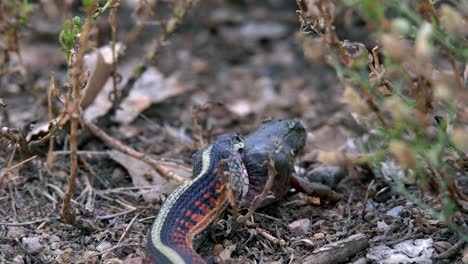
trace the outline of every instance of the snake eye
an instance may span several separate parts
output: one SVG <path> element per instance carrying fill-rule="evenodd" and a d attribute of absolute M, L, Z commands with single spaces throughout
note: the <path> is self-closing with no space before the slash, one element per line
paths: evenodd
<path fill-rule="evenodd" d="M 235 134 L 234 138 L 233 136 L 233 141 L 236 151 L 239 151 L 244 149 L 245 145 L 243 139 L 239 134 Z"/>

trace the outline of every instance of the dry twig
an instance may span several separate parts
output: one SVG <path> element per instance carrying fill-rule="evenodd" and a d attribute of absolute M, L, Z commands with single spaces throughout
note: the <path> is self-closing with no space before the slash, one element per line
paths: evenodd
<path fill-rule="evenodd" d="M 192 118 L 192 130 L 193 138 L 197 140 L 194 141 L 194 145 L 195 149 L 199 149 L 203 147 L 205 144 L 202 133 L 201 134 L 201 129 L 198 118 L 199 108 L 198 106 L 192 105 L 190 110 Z"/>
<path fill-rule="evenodd" d="M 278 238 L 277 238 L 270 234 L 267 230 L 260 228 L 257 227 L 256 230 L 264 237 L 273 243 L 282 246 L 286 245 L 286 244 L 285 240 Z"/>
<path fill-rule="evenodd" d="M 269 192 L 270 192 L 274 182 L 274 180 L 277 174 L 277 172 L 275 168 L 275 163 L 272 157 L 272 154 L 280 150 L 276 150 L 271 154 L 267 163 L 268 169 L 268 178 L 264 188 L 261 194 L 255 196 L 254 200 L 253 200 L 248 212 L 238 220 L 239 223 L 243 223 L 249 219 L 252 216 L 256 209 L 258 209 L 261 205 L 269 196 Z"/>

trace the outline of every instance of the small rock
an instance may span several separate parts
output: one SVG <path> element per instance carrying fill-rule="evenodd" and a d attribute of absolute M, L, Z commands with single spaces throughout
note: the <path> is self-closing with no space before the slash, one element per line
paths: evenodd
<path fill-rule="evenodd" d="M 101 251 L 103 251 L 111 247 L 111 244 L 107 241 L 102 241 L 96 248 L 96 250 Z"/>
<path fill-rule="evenodd" d="M 96 249 L 95 245 L 93 244 L 91 244 L 87 246 L 87 249 L 90 251 L 95 251 Z"/>
<path fill-rule="evenodd" d="M 310 219 L 304 218 L 305 219 L 300 219 L 290 223 L 288 226 L 288 229 L 292 232 L 298 234 L 304 233 L 308 232 L 311 226 L 311 222 Z"/>
<path fill-rule="evenodd" d="M 340 181 L 345 177 L 346 173 L 346 172 L 342 167 L 336 166 L 322 166 L 314 169 L 308 172 L 306 176 L 311 182 L 314 182 L 323 184 L 331 188 L 335 188 Z"/>
<path fill-rule="evenodd" d="M 433 243 L 434 248 L 439 252 L 437 253 L 442 253 L 446 251 L 453 246 L 449 243 L 444 241 L 438 241 Z"/>
<path fill-rule="evenodd" d="M 308 248 L 314 248 L 316 247 L 316 243 L 310 239 L 309 239 L 305 238 L 307 239 L 301 239 L 297 241 L 300 243 L 305 247 Z"/>
<path fill-rule="evenodd" d="M 49 240 L 49 242 L 57 242 L 61 240 L 57 235 L 52 235 Z"/>
<path fill-rule="evenodd" d="M 67 231 L 72 231 L 76 228 L 72 226 L 73 225 L 65 224 L 63 227 L 64 230 Z"/>
<path fill-rule="evenodd" d="M 364 215 L 364 219 L 366 222 L 370 222 L 375 218 L 375 214 L 373 213 L 368 213 Z"/>
<path fill-rule="evenodd" d="M 314 239 L 323 239 L 325 236 L 325 234 L 320 232 L 319 233 L 315 233 L 313 236 Z"/>
<path fill-rule="evenodd" d="M 468 264 L 468 246 L 465 246 L 465 248 L 463 252 L 462 263 L 464 264 Z"/>
<path fill-rule="evenodd" d="M 367 211 L 373 211 L 377 209 L 377 207 L 375 203 L 372 199 L 369 199 L 366 204 L 365 209 Z"/>
<path fill-rule="evenodd" d="M 122 264 L 142 264 L 143 262 L 143 258 L 141 257 L 129 257 L 131 258 L 126 258 L 123 262 Z"/>
<path fill-rule="evenodd" d="M 24 237 L 26 235 L 27 231 L 25 228 L 21 227 L 20 227 L 13 226 L 9 228 L 6 236 L 9 238 L 13 238 L 12 239 Z"/>
<path fill-rule="evenodd" d="M 390 226 L 383 221 L 378 221 L 377 224 L 377 228 L 379 231 L 386 232 L 390 230 Z"/>
<path fill-rule="evenodd" d="M 366 258 L 364 257 L 362 257 L 358 259 L 351 264 L 366 264 L 367 262 Z"/>
<path fill-rule="evenodd" d="M 81 245 L 77 243 L 72 243 L 71 246 L 74 250 L 79 250 L 81 247 Z"/>
<path fill-rule="evenodd" d="M 83 258 L 87 260 L 87 263 L 98 263 L 98 256 L 92 256 L 94 255 L 98 253 L 99 252 L 93 251 L 85 251 L 83 254 Z"/>
<path fill-rule="evenodd" d="M 193 60 L 191 64 L 191 69 L 193 72 L 198 74 L 205 73 L 209 72 L 210 68 L 208 63 L 206 61 L 200 60 Z"/>
<path fill-rule="evenodd" d="M 63 253 L 73 253 L 74 251 L 71 247 L 67 246 L 67 247 L 63 249 Z"/>
<path fill-rule="evenodd" d="M 53 250 L 55 250 L 59 248 L 60 246 L 61 245 L 57 242 L 53 242 L 50 244 L 50 248 Z"/>
<path fill-rule="evenodd" d="M 36 236 L 37 237 L 23 237 L 22 242 L 28 250 L 29 251 L 32 253 L 39 253 L 43 248 L 43 246 L 40 241 L 40 238 Z"/>
<path fill-rule="evenodd" d="M 56 256 L 61 256 L 59 255 L 63 254 L 63 250 L 59 249 L 55 249 L 54 251 L 53 249 L 53 255 Z"/>
<path fill-rule="evenodd" d="M 285 249 L 290 253 L 295 253 L 296 252 L 295 249 L 290 247 L 286 247 Z"/>
<path fill-rule="evenodd" d="M 227 246 L 219 253 L 219 257 L 223 262 L 231 259 L 231 255 L 232 253 L 236 248 L 236 244 L 231 244 Z"/>
<path fill-rule="evenodd" d="M 18 255 L 13 258 L 13 263 L 18 264 L 24 264 L 25 262 L 22 256 L 20 255 Z"/>
<path fill-rule="evenodd" d="M 66 252 L 64 251 L 63 253 L 57 256 L 55 260 L 58 262 L 56 263 L 71 263 L 73 258 L 73 254 L 70 252 Z"/>
<path fill-rule="evenodd" d="M 386 215 L 393 216 L 399 216 L 403 208 L 403 206 L 397 206 L 393 208 L 388 211 L 387 211 Z"/>

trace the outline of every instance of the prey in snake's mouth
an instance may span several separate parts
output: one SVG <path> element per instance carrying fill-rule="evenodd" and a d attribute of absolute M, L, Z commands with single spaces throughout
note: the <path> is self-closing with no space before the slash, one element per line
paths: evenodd
<path fill-rule="evenodd" d="M 244 138 L 239 133 L 233 133 L 220 136 L 215 142 L 196 152 L 193 156 L 193 177 L 190 182 L 179 187 L 168 197 L 160 210 L 149 233 L 147 247 L 146 263 L 207 263 L 194 249 L 206 236 L 213 224 L 226 209 L 230 203 L 237 211 L 237 204 L 247 207 L 252 203 L 253 199 L 263 191 L 268 177 L 268 168 L 266 164 L 269 158 L 273 159 L 275 175 L 273 187 L 269 191 L 276 197 L 281 197 L 290 189 L 291 175 L 295 157 L 303 148 L 306 136 L 305 129 L 299 121 L 293 120 L 272 120 L 262 125 L 255 131 Z M 265 206 L 272 201 L 263 201 Z M 276 154 L 271 156 L 272 151 Z"/>

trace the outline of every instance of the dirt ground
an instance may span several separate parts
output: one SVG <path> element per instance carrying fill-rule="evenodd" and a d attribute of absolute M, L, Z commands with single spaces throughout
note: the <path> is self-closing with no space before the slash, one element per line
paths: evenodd
<path fill-rule="evenodd" d="M 132 119 L 125 115 L 105 123 L 104 131 L 135 149 L 148 154 L 185 176 L 190 176 L 191 156 L 197 149 L 192 126 L 192 105 L 208 106 L 196 111 L 205 143 L 212 141 L 218 134 L 235 131 L 248 134 L 266 119 L 298 118 L 305 124 L 308 136 L 305 149 L 296 162 L 297 176 L 309 178 L 314 169 L 324 167 L 317 160 L 317 151 L 329 151 L 345 148 L 356 151 L 356 140 L 366 134 L 353 120 L 348 108 L 341 100 L 342 89 L 333 70 L 324 63 L 305 62 L 302 46 L 298 40 L 299 25 L 294 1 L 200 1 L 162 48 L 151 70 L 137 86 L 162 87 L 143 97 L 149 101 L 148 107 Z M 65 223 L 60 217 L 60 208 L 70 169 L 66 131 L 60 131 L 55 144 L 56 158 L 50 171 L 46 165 L 48 144 L 35 148 L 36 159 L 13 171 L 0 184 L 0 263 L 141 263 L 145 250 L 147 233 L 163 199 L 177 184 L 168 183 L 133 159 L 108 147 L 100 140 L 85 131 L 80 132 L 78 177 L 72 203 L 73 213 L 93 227 L 93 232 L 85 232 Z M 219 235 L 216 242 L 210 238 L 203 247 L 202 256 L 214 255 L 221 263 L 303 263 L 315 249 L 363 233 L 368 243 L 358 252 L 337 260 L 347 263 L 379 263 L 390 257 L 378 254 L 405 254 L 403 260 L 415 263 L 462 263 L 464 243 L 445 225 L 404 197 L 382 176 L 374 175 L 364 167 L 348 167 L 334 189 L 345 197 L 336 206 L 308 205 L 305 195 L 292 192 L 277 203 L 257 211 L 249 223 L 226 237 Z M 51 71 L 55 72 L 56 82 L 60 87 L 66 80 L 66 62 L 57 40 L 64 14 L 52 18 L 42 6 L 32 17 L 20 41 L 24 64 L 28 65 L 28 79 L 22 71 L 2 77 L 0 96 L 7 105 L 0 109 L 0 126 L 21 129 L 32 121 L 47 122 L 47 91 Z M 124 51 L 117 70 L 125 81 L 153 42 L 158 30 L 157 22 L 147 26 L 140 39 Z M 123 39 L 136 23 L 130 1 L 122 1 L 118 16 L 118 39 Z M 342 38 L 372 44 L 364 32 L 359 31 L 360 24 L 356 22 L 355 28 L 338 28 Z M 7 140 L 0 139 L 0 168 L 6 169 L 13 149 Z M 98 45 L 108 45 L 110 32 L 106 19 L 102 18 L 99 23 L 101 39 L 96 39 Z M 440 206 L 408 184 L 409 192 L 435 207 Z M 458 183 L 468 195 L 468 174 L 458 176 Z M 454 221 L 466 225 L 467 215 L 459 214 Z M 13 164 L 21 161 L 18 155 Z"/>

